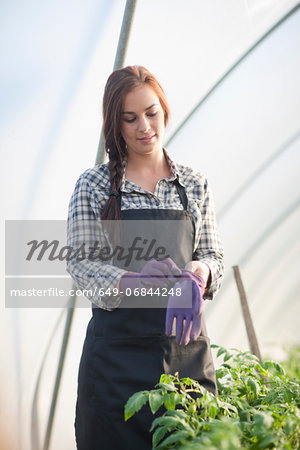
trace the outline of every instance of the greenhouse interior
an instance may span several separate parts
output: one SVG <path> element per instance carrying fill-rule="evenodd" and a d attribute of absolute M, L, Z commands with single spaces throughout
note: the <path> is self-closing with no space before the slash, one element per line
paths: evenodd
<path fill-rule="evenodd" d="M 300 3 L 294 0 L 215 0 L 209 1 L 189 0 L 185 3 L 175 0 L 102 0 L 33 2 L 7 2 L 1 4 L 1 122 L 2 162 L 6 168 L 2 179 L 4 207 L 3 237 L 13 222 L 38 221 L 66 223 L 71 195 L 79 176 L 100 161 L 107 161 L 101 146 L 102 100 L 106 81 L 114 68 L 131 65 L 141 65 L 152 71 L 163 87 L 172 113 L 166 129 L 164 146 L 173 160 L 205 175 L 212 188 L 219 232 L 224 249 L 225 275 L 216 298 L 203 304 L 211 344 L 244 352 L 253 352 L 233 267 L 238 266 L 262 360 L 286 362 L 290 349 L 300 348 L 300 263 L 300 237 L 299 180 L 300 158 Z M 90 299 L 78 297 L 79 307 L 70 308 L 70 303 L 43 306 L 8 302 L 7 291 L 19 269 L 18 253 L 14 254 L 2 238 L 3 294 L 0 328 L 1 340 L 1 449 L 14 450 L 72 450 L 76 448 L 74 427 L 78 369 L 87 327 L 92 314 Z M 300 425 L 298 421 L 292 443 L 280 447 L 272 446 L 272 437 L 258 448 L 293 448 L 297 432 L 299 444 Z M 212 349 L 216 368 L 221 364 L 216 350 Z M 62 277 L 72 286 L 71 276 L 65 271 Z M 218 448 L 200 446 L 175 448 Z M 300 359 L 293 362 L 299 369 Z"/>

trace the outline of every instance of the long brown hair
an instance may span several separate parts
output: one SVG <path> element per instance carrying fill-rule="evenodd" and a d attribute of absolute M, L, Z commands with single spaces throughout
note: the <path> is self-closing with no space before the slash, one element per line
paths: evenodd
<path fill-rule="evenodd" d="M 109 76 L 105 88 L 103 100 L 103 130 L 105 142 L 105 148 L 109 158 L 108 166 L 110 174 L 111 192 L 102 212 L 101 218 L 105 220 L 117 220 L 121 219 L 121 213 L 118 204 L 116 195 L 120 187 L 122 180 L 122 173 L 124 157 L 127 153 L 126 144 L 121 134 L 121 115 L 123 104 L 126 94 L 142 84 L 146 84 L 151 87 L 158 97 L 164 113 L 164 123 L 166 127 L 169 117 L 169 107 L 163 89 L 155 77 L 144 66 L 126 66 L 128 67 L 116 70 Z"/>

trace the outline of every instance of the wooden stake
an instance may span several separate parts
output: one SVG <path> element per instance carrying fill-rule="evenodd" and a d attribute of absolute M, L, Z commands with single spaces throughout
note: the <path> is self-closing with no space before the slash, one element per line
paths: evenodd
<path fill-rule="evenodd" d="M 262 360 L 256 335 L 251 315 L 249 308 L 246 294 L 240 273 L 239 266 L 233 266 L 233 269 L 236 282 L 241 302 L 243 315 L 244 319 L 250 347 L 252 353 L 257 356 L 260 361 Z"/>

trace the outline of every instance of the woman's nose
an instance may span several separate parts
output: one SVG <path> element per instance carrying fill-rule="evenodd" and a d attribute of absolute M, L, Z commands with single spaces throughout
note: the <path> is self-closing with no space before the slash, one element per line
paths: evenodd
<path fill-rule="evenodd" d="M 140 123 L 140 131 L 145 132 L 146 132 L 150 129 L 150 125 L 149 121 L 146 117 L 142 117 L 144 118 L 141 118 Z"/>

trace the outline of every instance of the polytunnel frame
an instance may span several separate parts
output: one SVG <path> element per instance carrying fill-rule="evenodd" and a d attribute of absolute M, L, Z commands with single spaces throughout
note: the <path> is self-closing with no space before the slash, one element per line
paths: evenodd
<path fill-rule="evenodd" d="M 179 132 L 183 129 L 187 122 L 191 119 L 194 114 L 202 105 L 208 98 L 220 85 L 236 68 L 251 52 L 274 31 L 284 22 L 298 10 L 300 6 L 300 2 L 298 2 L 293 8 L 280 19 L 248 49 L 219 79 L 212 87 L 202 98 L 180 124 L 172 134 L 168 140 L 167 139 L 166 145 L 169 145 Z"/>
<path fill-rule="evenodd" d="M 291 145 L 295 143 L 300 137 L 300 128 L 295 134 L 286 141 L 283 145 L 279 147 L 277 151 L 276 151 L 253 172 L 239 188 L 239 190 L 234 192 L 232 196 L 226 201 L 224 206 L 220 210 L 218 213 L 218 219 L 222 218 L 227 212 L 242 195 L 255 180 L 272 164 L 275 160 L 289 149 Z"/>
<path fill-rule="evenodd" d="M 53 337 L 57 330 L 64 313 L 67 309 L 67 314 L 57 369 L 45 436 L 43 450 L 48 450 L 49 448 L 54 418 L 58 395 L 65 359 L 74 313 L 76 301 L 76 296 L 70 298 L 64 311 L 60 315 L 51 334 L 41 366 L 38 375 L 32 404 L 31 421 L 31 444 L 33 450 L 39 450 L 38 400 L 39 388 L 43 368 Z M 249 48 L 219 79 L 197 104 L 179 125 L 167 141 L 167 146 L 184 127 L 194 114 L 205 102 L 208 98 L 235 69 L 245 58 L 282 24 L 298 10 L 300 6 L 300 1 L 280 19 Z M 123 67 L 129 42 L 130 34 L 135 11 L 138 0 L 126 0 L 126 2 L 113 70 Z M 291 142 L 291 141 L 286 145 L 270 157 L 242 186 L 245 190 L 249 182 L 251 183 L 256 176 L 280 154 L 282 153 Z M 103 163 L 105 159 L 105 150 L 102 130 L 101 131 L 95 164 Z M 279 219 L 271 227 L 273 232 L 284 219 L 282 214 Z M 266 233 L 264 232 L 252 248 L 252 254 L 259 242 L 264 240 Z M 236 201 L 236 193 L 225 204 L 230 206 Z M 299 200 L 293 204 L 289 214 L 299 206 Z M 249 253 L 243 257 L 244 261 L 248 259 Z M 299 132 L 292 139 L 299 138 Z M 223 214 L 224 209 L 220 212 Z"/>

